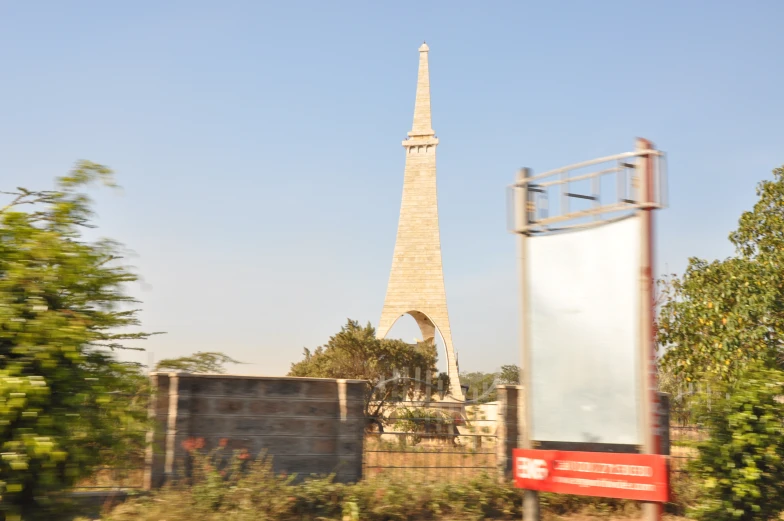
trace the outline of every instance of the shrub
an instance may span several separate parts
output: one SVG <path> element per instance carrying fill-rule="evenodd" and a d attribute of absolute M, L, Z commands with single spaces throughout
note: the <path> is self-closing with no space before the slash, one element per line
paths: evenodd
<path fill-rule="evenodd" d="M 489 519 L 503 520 L 520 519 L 522 515 L 522 494 L 512 483 L 500 483 L 495 476 L 485 474 L 470 479 L 423 481 L 413 476 L 373 477 L 354 484 L 337 483 L 331 476 L 305 478 L 275 473 L 271 459 L 263 456 L 255 461 L 242 460 L 242 455 L 220 448 L 205 455 L 193 450 L 193 470 L 191 482 L 163 489 L 152 496 L 135 499 L 118 507 L 103 519 L 107 521 L 215 521 L 229 519 L 236 521 L 274 520 L 279 521 L 309 520 L 314 521 L 388 521 L 448 519 L 474 520 Z M 600 516 L 613 514 L 626 517 L 640 512 L 635 502 L 601 498 L 548 494 L 541 494 L 542 507 L 548 518 L 577 512 Z"/>
<path fill-rule="evenodd" d="M 68 174 L 58 178 L 55 190 L 35 191 L 20 188 L 10 194 L 13 200 L 0 208 L 0 454 L 0 519 L 52 519 L 47 509 L 56 494 L 92 472 L 101 464 L 115 462 L 143 449 L 147 407 L 139 393 L 147 381 L 135 365 L 118 361 L 112 353 L 127 340 L 142 340 L 149 335 L 131 331 L 139 323 L 134 299 L 124 293 L 128 284 L 138 280 L 132 271 L 120 263 L 122 249 L 111 240 L 88 241 L 81 232 L 92 225 L 90 202 L 82 190 L 93 180 L 111 181 L 111 170 L 83 160 Z"/>
<path fill-rule="evenodd" d="M 784 409 L 776 398 L 784 394 L 784 373 L 778 370 L 752 366 L 733 384 L 722 387 L 711 405 L 710 411 L 703 414 L 709 433 L 709 440 L 698 444 L 699 456 L 691 465 L 690 470 L 700 484 L 700 494 L 697 504 L 689 511 L 698 519 L 716 521 L 731 520 L 735 521 L 768 520 L 776 517 L 784 508 Z"/>

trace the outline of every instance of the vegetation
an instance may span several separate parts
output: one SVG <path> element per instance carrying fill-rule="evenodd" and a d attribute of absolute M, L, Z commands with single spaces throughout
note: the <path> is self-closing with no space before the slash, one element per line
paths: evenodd
<path fill-rule="evenodd" d="M 156 366 L 156 370 L 162 371 L 165 370 L 191 373 L 226 374 L 225 364 L 241 364 L 222 352 L 198 352 L 190 356 L 161 360 Z"/>
<path fill-rule="evenodd" d="M 752 365 L 737 381 L 716 390 L 710 411 L 703 415 L 711 437 L 698 445 L 699 457 L 692 464 L 693 475 L 701 485 L 697 503 L 691 510 L 695 517 L 702 520 L 721 521 L 728 520 L 746 521 L 774 519 L 784 508 L 784 410 L 776 398 L 784 396 L 784 372 Z"/>
<path fill-rule="evenodd" d="M 148 383 L 140 365 L 117 361 L 113 351 L 150 335 L 134 330 L 139 325 L 135 300 L 125 292 L 137 278 L 121 261 L 120 246 L 111 240 L 87 241 L 81 232 L 92 225 L 90 201 L 82 190 L 96 180 L 113 186 L 109 168 L 84 161 L 58 180 L 54 190 L 2 192 L 10 201 L 0 209 L 0 512 L 3 519 L 53 519 L 53 497 L 105 464 L 118 464 L 143 453 Z M 661 388 L 674 394 L 692 393 L 689 398 L 674 401 L 673 419 L 678 423 L 703 423 L 710 436 L 696 445 L 698 457 L 674 483 L 676 498 L 669 510 L 705 520 L 761 520 L 776 517 L 784 507 L 784 349 L 784 166 L 757 187 L 759 199 L 752 210 L 744 213 L 731 237 L 735 255 L 720 261 L 691 260 L 684 274 L 663 283 L 656 332 L 664 350 L 659 369 Z M 108 519 L 330 519 L 520 518 L 519 491 L 488 476 L 430 483 L 381 475 L 353 485 L 341 485 L 326 477 L 301 480 L 275 474 L 268 459 L 250 462 L 247 454 L 194 455 L 192 482 L 120 506 Z M 436 372 L 437 351 L 432 342 L 415 344 L 376 338 L 374 327 L 350 320 L 328 342 L 292 365 L 290 376 L 367 379 L 366 415 L 380 417 L 391 400 L 421 398 L 423 393 L 448 389 L 448 376 Z M 543 507 L 553 515 L 589 508 L 598 513 L 628 512 L 637 508 L 628 502 L 543 494 Z M 191 356 L 162 360 L 156 369 L 200 373 L 225 373 L 227 364 L 240 363 L 220 352 L 199 352 Z M 496 399 L 495 383 L 518 384 L 521 369 L 509 364 L 495 373 L 467 373 L 461 377 L 480 403 Z M 419 435 L 422 422 L 454 426 L 454 419 L 438 409 L 400 409 L 395 417 L 400 429 Z"/>
<path fill-rule="evenodd" d="M 659 341 L 666 349 L 663 358 L 663 367 L 679 380 L 681 385 L 691 382 L 733 381 L 740 377 L 749 363 L 758 361 L 770 367 L 781 367 L 784 327 L 784 167 L 773 170 L 773 179 L 759 184 L 757 191 L 759 198 L 753 209 L 743 214 L 735 231 L 729 235 L 735 249 L 735 255 L 725 260 L 709 262 L 701 259 L 691 259 L 684 275 L 673 279 L 666 292 L 659 320 Z"/>
<path fill-rule="evenodd" d="M 194 453 L 194 477 L 190 486 L 166 489 L 151 497 L 136 499 L 118 507 L 105 517 L 106 521 L 166 521 L 257 520 L 332 520 L 373 521 L 443 519 L 521 519 L 521 493 L 510 483 L 501 483 L 493 476 L 485 475 L 463 480 L 445 480 L 423 481 L 412 476 L 393 478 L 379 476 L 354 484 L 337 484 L 332 477 L 311 477 L 300 482 L 296 477 L 274 473 L 270 458 L 263 458 L 249 464 L 239 456 L 227 459 L 216 453 L 225 449 L 209 454 Z M 638 513 L 633 502 L 544 494 L 542 503 L 548 513 L 560 515 L 580 511 L 597 514 Z"/>
<path fill-rule="evenodd" d="M 7 519 L 47 517 L 47 498 L 93 470 L 99 464 L 116 459 L 142 446 L 146 413 L 145 380 L 140 374 L 138 366 L 117 361 L 111 352 L 122 347 L 125 340 L 141 340 L 150 335 L 131 331 L 138 324 L 135 300 L 124 293 L 125 286 L 137 280 L 135 275 L 120 263 L 119 245 L 110 240 L 84 241 L 81 230 L 90 226 L 90 199 L 78 190 L 99 179 L 112 186 L 111 170 L 83 160 L 68 175 L 58 178 L 54 191 L 33 191 L 22 188 L 4 193 L 11 201 L 0 209 L 0 440 L 2 455 L 0 462 L 0 506 Z"/>
<path fill-rule="evenodd" d="M 679 422 L 703 423 L 707 428 L 708 440 L 697 445 L 699 456 L 690 469 L 690 474 L 699 488 L 691 514 L 703 520 L 766 520 L 776 517 L 784 508 L 784 426 L 784 413 L 778 400 L 784 395 L 784 351 L 784 201 L 784 167 L 773 170 L 773 179 L 759 184 L 757 191 L 759 199 L 752 210 L 744 213 L 730 238 L 736 253 L 728 259 L 710 262 L 692 258 L 683 276 L 672 278 L 664 285 L 663 302 L 658 322 L 659 341 L 666 349 L 659 365 L 662 388 L 678 396 L 673 418 Z"/>
<path fill-rule="evenodd" d="M 420 381 L 430 379 L 435 390 L 447 390 L 449 382 L 447 374 L 438 374 L 436 369 L 437 353 L 433 342 L 424 342 L 413 345 L 400 340 L 378 339 L 374 328 L 369 323 L 363 327 L 356 321 L 348 320 L 338 333 L 330 338 L 327 344 L 312 352 L 306 348 L 304 352 L 304 359 L 292 365 L 288 376 L 357 379 L 368 381 L 365 403 L 367 417 L 380 417 L 389 400 L 412 398 L 418 390 L 426 393 L 433 390 L 418 382 L 406 378 L 416 379 L 418 371 Z M 397 373 L 404 378 L 392 378 Z"/>
<path fill-rule="evenodd" d="M 396 432 L 409 433 L 408 441 L 415 445 L 424 440 L 430 441 L 439 440 L 454 442 L 458 434 L 457 425 L 463 425 L 464 421 L 454 413 L 441 409 L 425 407 L 401 407 L 395 410 L 393 427 Z"/>
<path fill-rule="evenodd" d="M 519 385 L 520 381 L 520 370 L 519 366 L 513 365 L 502 365 L 499 371 L 491 373 L 475 372 L 464 373 L 460 375 L 461 385 L 468 385 L 468 394 L 467 399 L 475 403 L 486 403 L 496 401 L 497 399 L 496 385 Z"/>

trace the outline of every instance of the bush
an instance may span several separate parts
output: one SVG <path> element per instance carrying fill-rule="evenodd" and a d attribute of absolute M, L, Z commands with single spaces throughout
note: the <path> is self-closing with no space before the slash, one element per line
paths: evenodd
<path fill-rule="evenodd" d="M 766 520 L 774 518 L 784 509 L 784 409 L 776 399 L 784 394 L 784 372 L 757 366 L 746 371 L 736 383 L 722 387 L 711 405 L 711 410 L 703 414 L 709 433 L 709 440 L 698 444 L 699 456 L 690 466 L 690 471 L 700 484 L 700 492 L 698 502 L 689 512 L 698 519 L 716 521 L 730 520 L 737 521 Z"/>
<path fill-rule="evenodd" d="M 95 470 L 98 465 L 120 461 L 143 448 L 146 417 L 145 399 L 139 395 L 147 380 L 134 365 L 118 361 L 112 353 L 127 340 L 140 340 L 149 335 L 131 331 L 138 323 L 136 301 L 125 293 L 128 284 L 138 280 L 131 270 L 120 263 L 122 249 L 111 240 L 87 241 L 81 231 L 91 226 L 90 200 L 81 190 L 93 180 L 111 181 L 111 170 L 83 160 L 67 175 L 59 178 L 54 191 L 32 191 L 21 188 L 11 194 L 14 200 L 0 208 L 0 454 L 0 519 L 51 519 L 50 505 L 54 495 Z"/>
<path fill-rule="evenodd" d="M 304 478 L 275 473 L 270 458 L 262 457 L 254 461 L 244 459 L 247 453 L 233 453 L 220 448 L 205 455 L 192 451 L 192 474 L 189 482 L 163 489 L 151 496 L 135 499 L 118 507 L 103 519 L 107 521 L 215 521 L 229 519 L 236 521 L 292 521 L 296 520 L 377 521 L 452 519 L 471 520 L 493 519 L 502 520 L 520 519 L 522 515 L 522 494 L 512 483 L 499 483 L 495 476 L 485 475 L 463 480 L 422 481 L 414 477 L 374 477 L 355 484 L 336 483 L 332 476 Z M 548 515 L 561 515 L 579 512 L 594 515 L 616 514 L 625 517 L 639 512 L 637 505 L 630 501 L 588 497 L 542 494 L 542 508 Z"/>
<path fill-rule="evenodd" d="M 273 520 L 359 520 L 368 521 L 449 518 L 472 519 L 518 519 L 521 515 L 521 494 L 509 484 L 500 484 L 488 475 L 460 482 L 420 482 L 416 480 L 378 477 L 355 484 L 335 483 L 333 476 L 301 478 L 274 473 L 270 457 L 262 457 L 254 461 L 244 460 L 244 453 L 231 454 L 225 449 L 218 449 L 206 455 L 192 451 L 192 476 L 189 483 L 163 489 L 153 496 L 133 500 L 115 509 L 105 519 L 115 521 L 137 521 L 165 519 L 169 521 L 205 521 L 229 519 L 240 521 Z"/>

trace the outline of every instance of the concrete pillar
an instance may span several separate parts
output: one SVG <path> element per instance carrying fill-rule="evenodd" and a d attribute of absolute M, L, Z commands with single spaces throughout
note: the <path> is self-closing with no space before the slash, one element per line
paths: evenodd
<path fill-rule="evenodd" d="M 144 489 L 148 490 L 161 487 L 164 482 L 164 475 L 166 452 L 166 434 L 168 423 L 169 399 L 169 374 L 151 373 L 150 378 L 151 395 L 149 399 L 149 417 L 153 423 L 146 437 L 147 445 L 145 457 Z"/>
<path fill-rule="evenodd" d="M 658 434 L 660 442 L 657 453 L 668 456 L 670 455 L 670 394 L 659 392 L 658 409 L 658 413 L 659 419 L 657 424 L 659 430 Z"/>
<path fill-rule="evenodd" d="M 340 417 L 337 432 L 336 454 L 337 464 L 336 481 L 341 482 L 358 482 L 362 477 L 363 463 L 364 425 L 365 420 L 364 413 L 364 396 L 365 382 L 351 381 L 337 380 Z"/>
<path fill-rule="evenodd" d="M 513 385 L 497 385 L 498 403 L 497 423 L 496 436 L 498 477 L 500 481 L 507 481 L 513 479 L 513 450 L 519 447 L 519 441 L 521 412 L 520 403 L 522 396 L 522 387 Z"/>
<path fill-rule="evenodd" d="M 187 380 L 188 373 L 169 373 L 169 400 L 166 439 L 166 453 L 164 469 L 165 481 L 169 483 L 177 480 L 181 475 L 182 468 L 178 468 L 178 463 L 184 461 L 186 451 L 182 443 L 189 437 L 190 409 L 190 387 Z"/>

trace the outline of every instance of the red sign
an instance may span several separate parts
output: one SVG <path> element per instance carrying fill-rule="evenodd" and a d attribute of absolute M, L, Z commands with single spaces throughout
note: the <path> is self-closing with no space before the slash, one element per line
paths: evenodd
<path fill-rule="evenodd" d="M 515 484 L 518 488 L 555 493 L 620 498 L 651 502 L 666 502 L 668 498 L 668 478 L 666 457 L 659 455 L 652 455 L 515 449 L 513 467 Z"/>

